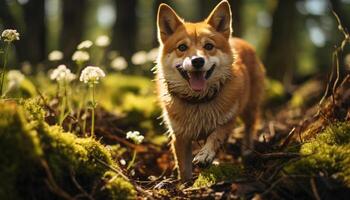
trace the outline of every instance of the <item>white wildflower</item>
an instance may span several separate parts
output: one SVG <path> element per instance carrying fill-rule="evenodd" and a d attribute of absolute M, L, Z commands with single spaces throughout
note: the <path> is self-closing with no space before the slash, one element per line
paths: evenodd
<path fill-rule="evenodd" d="M 81 81 L 85 83 L 94 84 L 98 84 L 100 78 L 105 77 L 105 74 L 103 70 L 98 67 L 94 66 L 86 66 L 88 67 L 84 68 L 80 76 L 80 81 Z"/>
<path fill-rule="evenodd" d="M 32 67 L 29 61 L 25 61 L 21 63 L 21 69 L 24 73 L 24 74 L 28 75 L 31 74 L 32 70 Z"/>
<path fill-rule="evenodd" d="M 130 131 L 128 132 L 127 133 L 126 138 L 129 139 L 133 140 L 134 142 L 134 143 L 138 144 L 142 143 L 142 142 L 144 138 L 144 136 L 140 135 L 140 132 L 136 131 Z"/>
<path fill-rule="evenodd" d="M 50 75 L 50 79 L 53 80 L 55 80 L 59 82 L 61 81 L 70 82 L 76 78 L 76 75 L 71 72 L 72 71 L 65 66 L 67 65 L 60 65 L 55 69 L 54 69 Z"/>
<path fill-rule="evenodd" d="M 18 88 L 24 79 L 26 77 L 18 70 L 10 70 L 7 74 L 7 78 L 9 82 L 8 85 L 9 88 Z"/>
<path fill-rule="evenodd" d="M 125 164 L 126 166 L 126 161 L 123 159 L 121 159 L 120 162 L 120 164 L 124 166 Z"/>
<path fill-rule="evenodd" d="M 75 52 L 72 57 L 72 60 L 76 62 L 85 62 L 89 60 L 90 58 L 90 56 L 88 52 L 84 51 L 81 51 L 79 50 Z"/>
<path fill-rule="evenodd" d="M 152 62 L 156 61 L 156 60 L 158 56 L 159 49 L 158 48 L 154 48 L 152 49 L 147 53 L 147 57 L 148 61 Z"/>
<path fill-rule="evenodd" d="M 96 38 L 95 44 L 100 47 L 105 47 L 109 45 L 110 43 L 110 39 L 109 37 L 105 35 L 100 35 L 102 36 L 97 37 L 97 40 Z"/>
<path fill-rule="evenodd" d="M 77 47 L 77 49 L 81 50 L 84 49 L 89 49 L 93 44 L 93 42 L 89 40 L 84 40 L 86 41 L 82 41 Z"/>
<path fill-rule="evenodd" d="M 128 64 L 124 57 L 120 57 L 122 56 L 118 57 L 112 60 L 111 65 L 112 68 L 118 71 L 121 71 L 127 68 Z"/>
<path fill-rule="evenodd" d="M 18 30 L 11 29 L 7 29 L 3 31 L 1 35 L 1 38 L 6 42 L 11 42 L 13 41 L 21 39 L 18 37 L 20 36 L 18 32 L 16 31 Z"/>
<path fill-rule="evenodd" d="M 112 60 L 119 56 L 119 55 L 118 51 L 113 50 L 109 52 L 108 53 L 107 55 L 108 59 Z"/>
<path fill-rule="evenodd" d="M 140 52 L 136 52 L 132 57 L 131 60 L 134 65 L 140 65 L 144 64 L 148 61 L 147 58 L 147 52 L 145 51 L 138 51 Z"/>
<path fill-rule="evenodd" d="M 48 55 L 48 59 L 51 61 L 58 61 L 63 59 L 63 54 L 62 52 L 58 50 L 55 50 L 49 53 L 51 54 Z"/>

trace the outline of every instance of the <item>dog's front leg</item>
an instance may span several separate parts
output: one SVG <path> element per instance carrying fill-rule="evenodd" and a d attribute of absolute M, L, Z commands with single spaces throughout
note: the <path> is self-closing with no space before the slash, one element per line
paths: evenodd
<path fill-rule="evenodd" d="M 204 146 L 202 147 L 193 160 L 193 163 L 202 167 L 205 167 L 212 163 L 218 150 L 225 142 L 228 136 L 232 131 L 234 124 L 234 120 L 231 120 L 231 121 L 225 124 L 218 127 L 214 132 L 209 135 Z"/>
<path fill-rule="evenodd" d="M 182 137 L 183 136 L 173 136 L 172 146 L 175 158 L 176 164 L 178 168 L 178 173 L 180 176 L 181 181 L 186 181 L 191 179 L 192 177 L 192 144 L 191 139 Z"/>

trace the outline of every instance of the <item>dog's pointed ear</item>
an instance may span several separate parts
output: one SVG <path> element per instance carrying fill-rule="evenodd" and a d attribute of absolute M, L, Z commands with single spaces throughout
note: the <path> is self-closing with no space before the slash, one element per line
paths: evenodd
<path fill-rule="evenodd" d="M 229 38 L 231 36 L 232 30 L 232 24 L 231 26 L 232 16 L 230 6 L 227 0 L 223 0 L 216 6 L 206 20 L 206 22 L 214 28 L 220 33 L 221 33 L 227 38 Z"/>
<path fill-rule="evenodd" d="M 164 43 L 176 30 L 179 26 L 183 24 L 183 22 L 172 8 L 166 4 L 162 3 L 159 7 L 157 17 L 158 37 L 158 39 L 160 43 Z"/>

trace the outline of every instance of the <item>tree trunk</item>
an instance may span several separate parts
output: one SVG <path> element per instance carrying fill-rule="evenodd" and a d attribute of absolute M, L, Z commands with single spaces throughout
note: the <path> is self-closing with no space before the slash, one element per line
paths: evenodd
<path fill-rule="evenodd" d="M 61 30 L 61 39 L 60 37 L 61 48 L 64 53 L 66 58 L 70 58 L 76 49 L 76 47 L 82 40 L 84 30 L 85 22 L 86 9 L 87 5 L 87 0 L 63 0 L 62 17 L 63 24 Z"/>
<path fill-rule="evenodd" d="M 137 28 L 137 18 L 136 14 L 137 0 L 115 0 L 115 4 L 117 13 L 117 17 L 116 22 L 113 28 L 112 43 L 112 48 L 118 50 L 121 56 L 125 57 L 127 61 L 130 61 L 131 56 L 135 52 L 136 48 Z"/>
<path fill-rule="evenodd" d="M 296 38 L 298 38 L 297 33 L 297 12 L 294 0 L 279 0 L 277 7 L 273 15 L 273 20 L 270 37 L 270 41 L 266 51 L 265 62 L 264 62 L 267 68 L 268 75 L 272 78 L 281 81 L 283 81 L 285 86 L 290 86 L 293 76 L 294 69 L 296 68 L 297 60 L 296 50 L 297 48 L 297 42 Z"/>
<path fill-rule="evenodd" d="M 26 59 L 32 63 L 32 64 L 36 64 L 42 61 L 46 58 L 46 36 L 45 13 L 45 0 L 30 0 L 29 2 L 23 5 L 23 14 L 25 26 L 25 34 L 22 34 L 22 40 L 24 40 L 26 45 L 26 53 L 27 51 Z"/>

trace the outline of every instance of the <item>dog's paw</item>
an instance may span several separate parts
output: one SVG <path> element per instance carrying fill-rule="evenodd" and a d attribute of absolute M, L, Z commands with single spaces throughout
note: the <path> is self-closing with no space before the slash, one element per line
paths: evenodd
<path fill-rule="evenodd" d="M 216 154 L 215 151 L 214 151 L 210 149 L 205 146 L 197 153 L 197 154 L 193 160 L 193 164 L 198 165 L 200 167 L 206 167 L 211 164 L 214 159 Z"/>

